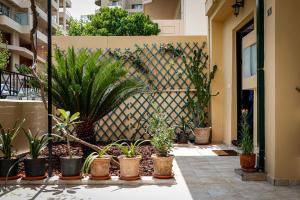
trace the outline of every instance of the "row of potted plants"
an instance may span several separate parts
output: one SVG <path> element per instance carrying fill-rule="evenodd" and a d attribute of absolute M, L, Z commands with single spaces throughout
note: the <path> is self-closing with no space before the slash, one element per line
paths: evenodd
<path fill-rule="evenodd" d="M 135 180 L 140 178 L 139 172 L 141 157 L 139 153 L 139 146 L 147 141 L 139 140 L 133 143 L 129 143 L 122 141 L 118 141 L 101 148 L 97 147 L 95 152 L 91 153 L 82 164 L 82 157 L 72 154 L 71 150 L 70 141 L 77 138 L 68 131 L 70 126 L 78 123 L 80 113 L 71 114 L 67 111 L 59 109 L 60 118 L 53 116 L 56 123 L 54 129 L 62 134 L 53 134 L 53 137 L 57 137 L 66 141 L 68 149 L 68 157 L 60 157 L 61 174 L 61 178 L 68 179 L 80 178 L 82 174 L 89 175 L 91 179 L 102 180 L 110 178 L 109 172 L 110 162 L 117 162 L 120 167 L 120 179 L 127 180 Z M 12 151 L 12 143 L 19 132 L 25 120 L 20 123 L 17 123 L 14 128 L 10 130 L 6 130 L 1 126 L 0 133 L 1 131 L 0 142 L 1 142 L 0 151 L 4 154 L 4 158 L 0 160 L 0 177 L 8 177 L 8 179 L 18 178 L 18 167 L 17 163 L 23 161 L 25 168 L 25 178 L 32 180 L 42 179 L 46 177 L 46 158 L 40 156 L 41 152 L 47 145 L 50 138 L 46 135 L 33 135 L 30 130 L 27 131 L 23 129 L 24 134 L 27 139 L 29 147 L 29 153 L 26 157 L 19 159 L 15 158 Z M 152 136 L 151 143 L 156 150 L 156 154 L 152 156 L 154 167 L 154 172 L 153 176 L 157 178 L 173 178 L 172 165 L 174 157 L 170 153 L 173 146 L 174 134 L 174 128 L 168 127 L 166 120 L 166 115 L 157 109 L 150 119 L 148 130 Z M 119 148 L 122 154 L 117 160 L 106 152 L 113 147 Z"/>

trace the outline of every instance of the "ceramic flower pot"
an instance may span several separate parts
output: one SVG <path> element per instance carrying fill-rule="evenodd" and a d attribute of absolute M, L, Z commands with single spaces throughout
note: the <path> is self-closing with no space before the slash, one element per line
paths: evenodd
<path fill-rule="evenodd" d="M 170 155 L 166 157 L 159 156 L 155 154 L 154 154 L 151 156 L 153 160 L 154 170 L 153 176 L 156 178 L 160 178 L 164 179 L 167 178 L 171 178 L 173 177 L 173 173 L 172 169 L 174 157 L 173 155 Z"/>
<path fill-rule="evenodd" d="M 45 176 L 46 168 L 46 160 L 45 158 L 41 158 L 33 159 L 28 158 L 24 160 L 25 172 L 26 177 L 40 177 Z"/>
<path fill-rule="evenodd" d="M 255 167 L 256 163 L 256 155 L 254 154 L 241 154 L 240 157 L 240 165 L 242 170 L 246 172 L 251 172 L 256 171 Z"/>
<path fill-rule="evenodd" d="M 120 179 L 125 180 L 136 180 L 140 178 L 139 168 L 140 166 L 140 162 L 142 158 L 141 156 L 137 156 L 132 158 L 127 157 L 123 155 L 122 155 L 118 157 L 120 165 Z"/>
<path fill-rule="evenodd" d="M 0 159 L 0 177 L 6 177 L 7 175 L 8 174 L 8 177 L 13 177 L 18 175 L 18 164 L 14 164 L 17 162 L 18 162 L 18 159 L 14 158 L 15 159 Z M 14 165 L 14 166 L 11 170 L 9 174 L 7 173 L 9 172 L 9 170 L 13 165 Z"/>
<path fill-rule="evenodd" d="M 110 175 L 109 173 L 111 158 L 112 160 L 112 156 L 108 155 L 106 155 L 100 158 L 97 158 L 92 162 L 91 167 L 91 174 L 92 178 L 97 179 L 108 179 Z"/>
<path fill-rule="evenodd" d="M 74 156 L 71 158 L 67 157 L 60 157 L 60 161 L 61 173 L 62 177 L 75 177 L 80 176 L 80 173 L 82 165 L 82 157 L 78 156 Z"/>
<path fill-rule="evenodd" d="M 203 128 L 194 128 L 195 140 L 195 144 L 202 145 L 206 145 L 210 143 L 211 127 L 207 127 Z"/>

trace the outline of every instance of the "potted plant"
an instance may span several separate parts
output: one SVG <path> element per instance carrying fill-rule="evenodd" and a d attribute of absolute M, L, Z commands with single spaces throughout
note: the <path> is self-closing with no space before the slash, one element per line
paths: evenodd
<path fill-rule="evenodd" d="M 69 128 L 74 125 L 78 123 L 77 121 L 79 118 L 80 113 L 78 112 L 75 113 L 71 116 L 70 112 L 62 109 L 58 109 L 58 111 L 61 117 L 59 118 L 55 116 L 53 116 L 53 118 L 56 122 L 55 128 L 62 133 L 62 135 L 65 140 L 67 144 L 67 148 L 68 156 L 64 157 L 60 157 L 60 161 L 61 177 L 63 179 L 76 179 L 80 178 L 80 173 L 82 165 L 82 158 L 81 156 L 73 155 L 71 150 L 70 141 L 70 137 L 71 133 L 69 133 Z"/>
<path fill-rule="evenodd" d="M 120 165 L 120 179 L 123 180 L 136 180 L 140 178 L 140 174 L 139 170 L 140 166 L 140 162 L 142 158 L 140 154 L 139 156 L 138 147 L 146 141 L 141 140 L 138 140 L 133 143 L 128 144 L 127 142 L 124 142 L 118 145 L 118 147 L 123 155 L 118 156 L 118 158 Z"/>
<path fill-rule="evenodd" d="M 0 150 L 4 157 L 0 159 L 0 176 L 1 178 L 8 177 L 8 179 L 17 178 L 18 172 L 18 167 L 17 162 L 18 164 L 18 159 L 13 155 L 12 144 L 14 140 L 19 132 L 19 130 L 25 121 L 25 119 L 23 119 L 20 123 L 16 122 L 13 128 L 11 129 L 4 129 L 0 123 Z"/>
<path fill-rule="evenodd" d="M 181 124 L 177 126 L 176 131 L 176 133 L 177 143 L 182 144 L 187 144 L 189 140 L 190 134 L 190 125 L 182 116 L 181 120 Z"/>
<path fill-rule="evenodd" d="M 37 179 L 41 179 L 45 178 L 46 166 L 46 158 L 44 157 L 40 157 L 40 155 L 41 151 L 47 147 L 48 142 L 50 138 L 46 135 L 45 134 L 40 136 L 36 135 L 32 135 L 31 131 L 30 130 L 26 131 L 23 128 L 23 132 L 24 132 L 28 142 L 29 148 L 29 157 L 25 157 L 24 161 L 25 171 L 25 175 L 27 179 L 32 179 L 36 180 Z"/>
<path fill-rule="evenodd" d="M 170 155 L 171 150 L 173 146 L 175 133 L 174 132 L 174 128 L 168 126 L 167 121 L 167 116 L 165 113 L 161 112 L 161 110 L 156 107 L 155 106 L 155 111 L 149 121 L 149 125 L 148 130 L 149 134 L 152 136 L 151 143 L 154 147 L 157 153 L 151 156 L 153 160 L 154 167 L 154 171 L 153 176 L 156 178 L 160 178 L 164 179 L 168 178 L 172 178 L 174 174 L 173 175 L 172 169 L 174 157 L 173 155 Z"/>
<path fill-rule="evenodd" d="M 241 169 L 246 172 L 251 172 L 255 171 L 256 159 L 256 154 L 253 153 L 253 142 L 250 135 L 250 127 L 248 121 L 248 110 L 244 109 L 242 110 L 241 123 L 241 127 L 242 139 L 240 147 L 242 151 L 242 152 L 240 155 L 240 161 Z"/>
<path fill-rule="evenodd" d="M 189 110 L 193 115 L 193 118 L 195 141 L 196 144 L 209 144 L 211 136 L 211 128 L 209 125 L 208 117 L 209 107 L 211 96 L 215 96 L 219 93 L 212 95 L 211 92 L 211 83 L 215 76 L 217 70 L 217 66 L 215 64 L 211 70 L 209 67 L 208 60 L 208 56 L 204 50 L 206 43 L 203 43 L 202 47 L 198 50 L 195 50 L 193 56 L 189 56 L 188 59 L 184 56 L 183 61 L 188 72 L 188 76 L 195 88 L 195 98 L 190 97 L 190 91 L 187 93 L 189 94 L 188 99 L 187 106 Z"/>
<path fill-rule="evenodd" d="M 109 149 L 116 144 L 114 143 L 101 148 L 103 149 L 92 153 L 86 158 L 82 168 L 82 173 L 86 174 L 91 173 L 91 179 L 100 180 L 105 180 L 110 179 L 109 168 L 110 170 L 110 163 L 112 159 L 112 156 L 106 154 Z"/>

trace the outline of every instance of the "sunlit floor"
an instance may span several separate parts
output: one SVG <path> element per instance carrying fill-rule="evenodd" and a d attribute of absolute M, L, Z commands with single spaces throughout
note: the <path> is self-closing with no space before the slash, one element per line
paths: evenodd
<path fill-rule="evenodd" d="M 286 187 L 276 187 L 272 186 L 266 182 L 243 182 L 234 172 L 234 168 L 239 167 L 239 160 L 237 156 L 227 157 L 220 157 L 215 155 L 211 150 L 216 149 L 224 149 L 228 147 L 221 145 L 199 146 L 190 146 L 181 147 L 175 147 L 173 152 L 176 157 L 175 169 L 176 175 L 176 184 L 170 185 L 139 185 L 133 184 L 127 185 L 116 185 L 110 186 L 106 185 L 70 186 L 57 186 L 53 185 L 45 186 L 11 186 L 6 189 L 1 188 L 0 199 L 78 199 L 103 199 L 107 200 L 114 199 L 130 200 L 153 199 L 158 200 L 162 199 L 183 200 L 215 200 L 219 199 L 228 200 L 300 200 L 300 186 Z"/>

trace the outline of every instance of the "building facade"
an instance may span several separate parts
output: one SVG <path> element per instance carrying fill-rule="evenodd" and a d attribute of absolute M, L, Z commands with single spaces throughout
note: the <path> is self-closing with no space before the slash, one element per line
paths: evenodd
<path fill-rule="evenodd" d="M 209 44 L 210 64 L 219 66 L 212 88 L 213 92 L 220 92 L 218 96 L 212 98 L 211 104 L 213 141 L 230 145 L 233 141 L 241 139 L 239 123 L 242 109 L 246 109 L 250 112 L 249 119 L 254 141 L 255 152 L 261 157 L 258 162 L 265 171 L 270 182 L 275 185 L 300 184 L 300 128 L 299 124 L 300 114 L 300 95 L 299 91 L 300 83 L 299 75 L 300 69 L 298 60 L 300 43 L 299 37 L 300 29 L 297 25 L 300 21 L 300 1 L 288 0 L 284 1 L 278 0 L 241 0 L 239 5 L 236 0 L 206 0 L 206 11 L 209 21 L 209 31 L 208 38 Z"/>
<path fill-rule="evenodd" d="M 16 69 L 19 65 L 24 64 L 28 66 L 32 65 L 32 58 L 33 54 L 31 48 L 30 37 L 30 33 L 33 23 L 29 0 L 0 0 L 0 30 L 4 38 L 8 44 L 8 48 L 11 54 L 9 62 L 7 69 L 11 71 L 16 71 Z M 40 64 L 44 64 L 46 59 L 47 49 L 47 31 L 48 33 L 47 24 L 48 20 L 47 15 L 47 1 L 41 0 L 36 1 L 38 16 L 38 25 L 36 37 L 37 46 L 38 54 L 38 61 Z M 64 31 L 66 28 L 66 18 L 67 20 L 66 8 L 71 6 L 71 0 L 52 0 L 52 28 L 54 34 L 59 28 Z"/>
<path fill-rule="evenodd" d="M 147 15 L 149 15 L 152 20 L 158 24 L 161 30 L 160 35 L 166 35 L 164 36 L 175 35 L 207 35 L 207 18 L 205 15 L 205 0 L 95 0 L 96 5 L 103 7 L 117 7 L 122 8 L 126 10 L 130 13 L 139 12 L 143 12 Z"/>

